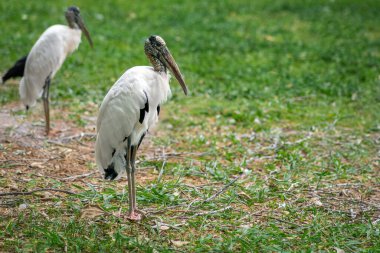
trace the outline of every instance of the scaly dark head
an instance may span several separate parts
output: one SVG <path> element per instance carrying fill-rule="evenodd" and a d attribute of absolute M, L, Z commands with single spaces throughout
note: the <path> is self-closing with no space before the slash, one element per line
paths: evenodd
<path fill-rule="evenodd" d="M 86 37 L 89 42 L 90 46 L 93 47 L 93 43 L 91 39 L 90 35 L 80 15 L 80 11 L 78 7 L 74 6 L 71 6 L 70 8 L 69 6 L 65 13 L 65 16 L 69 25 L 69 27 L 74 28 L 78 28 L 82 30 Z"/>
<path fill-rule="evenodd" d="M 145 48 L 144 46 L 145 53 L 153 65 L 156 71 L 166 71 L 166 67 L 170 70 L 178 81 L 184 92 L 186 96 L 188 92 L 184 79 L 176 62 L 166 45 L 165 41 L 161 37 L 157 35 L 151 35 L 145 42 Z"/>

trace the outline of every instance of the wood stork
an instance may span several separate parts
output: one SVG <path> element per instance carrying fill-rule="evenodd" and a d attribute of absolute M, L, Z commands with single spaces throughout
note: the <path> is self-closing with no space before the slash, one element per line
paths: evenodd
<path fill-rule="evenodd" d="M 22 77 L 24 73 L 25 64 L 26 62 L 27 56 L 25 56 L 16 61 L 16 63 L 2 76 L 1 83 L 5 84 L 4 83 L 8 80 L 12 78 L 21 77 Z"/>
<path fill-rule="evenodd" d="M 187 96 L 187 87 L 179 68 L 162 38 L 158 36 L 150 36 L 145 42 L 144 51 L 153 67 L 145 66 L 138 66 L 128 69 L 116 82 L 111 88 L 105 97 L 100 107 L 97 122 L 97 137 L 95 149 L 96 162 L 99 169 L 106 179 L 118 179 L 127 172 L 128 180 L 129 206 L 128 220 L 140 220 L 141 216 L 136 205 L 135 174 L 135 159 L 137 150 L 149 128 L 157 121 L 160 110 L 160 105 L 166 101 L 171 94 L 169 83 L 170 76 L 168 70 L 172 72 Z"/>
<path fill-rule="evenodd" d="M 81 41 L 81 33 L 84 33 L 93 48 L 93 44 L 90 35 L 80 15 L 79 7 L 72 6 L 67 8 L 65 15 L 69 26 L 61 25 L 54 25 L 48 28 L 40 37 L 34 45 L 27 57 L 25 64 L 24 75 L 20 82 L 19 91 L 21 99 L 27 110 L 36 103 L 36 100 L 42 96 L 46 122 L 46 133 L 48 136 L 50 130 L 49 107 L 49 90 L 51 80 L 59 69 L 67 56 L 77 49 Z"/>

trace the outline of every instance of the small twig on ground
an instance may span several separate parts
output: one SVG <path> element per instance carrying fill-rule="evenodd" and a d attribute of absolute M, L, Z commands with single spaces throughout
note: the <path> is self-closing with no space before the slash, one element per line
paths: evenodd
<path fill-rule="evenodd" d="M 23 163 L 8 163 L 10 164 L 5 163 L 4 164 L 0 164 L 2 168 L 3 169 L 13 167 L 20 166 L 24 166 L 27 164 Z"/>
<path fill-rule="evenodd" d="M 208 211 L 196 213 L 193 215 L 188 218 L 191 218 L 204 215 L 217 214 L 215 213 L 223 212 L 227 210 L 232 209 L 232 206 L 228 206 L 226 207 L 225 207 L 221 209 L 210 211 Z"/>
<path fill-rule="evenodd" d="M 186 222 L 177 224 L 173 224 L 173 225 L 161 222 L 162 221 L 156 221 L 156 225 L 154 225 L 151 227 L 155 229 L 159 229 L 163 226 L 170 227 L 175 229 L 179 229 L 180 226 L 187 225 L 187 223 Z"/>
<path fill-rule="evenodd" d="M 72 149 L 78 149 L 78 148 L 74 146 L 68 145 L 55 141 L 51 140 L 47 140 L 48 143 L 56 145 L 67 148 Z"/>
<path fill-rule="evenodd" d="M 195 190 L 199 195 L 200 191 L 199 193 L 199 187 L 192 185 L 186 184 L 182 184 L 185 186 L 189 188 L 191 188 Z"/>
<path fill-rule="evenodd" d="M 87 173 L 79 175 L 72 176 L 63 178 L 55 178 L 58 180 L 64 181 L 75 180 L 75 179 L 87 177 L 92 175 L 96 173 L 94 172 L 89 172 L 91 173 Z"/>
<path fill-rule="evenodd" d="M 277 218 L 269 216 L 264 216 L 262 217 L 266 217 L 266 218 L 278 221 L 282 223 L 288 224 L 296 227 L 301 227 L 301 225 L 294 223 L 290 222 Z"/>
<path fill-rule="evenodd" d="M 166 160 L 164 160 L 160 170 L 159 173 L 157 181 L 158 184 L 161 180 L 163 175 L 164 169 L 166 162 Z"/>
<path fill-rule="evenodd" d="M 253 216 L 265 218 L 274 220 L 291 225 L 295 226 L 300 227 L 301 225 L 287 221 L 283 220 L 279 218 L 274 217 L 262 214 L 264 212 L 266 212 L 266 210 L 261 210 L 254 213 L 249 213 L 238 220 L 240 221 L 244 220 Z"/>
<path fill-rule="evenodd" d="M 320 191 L 322 192 L 327 189 L 336 188 L 355 188 L 353 189 L 359 188 L 365 186 L 361 183 L 339 183 L 341 184 L 336 184 L 328 185 L 324 187 L 320 186 L 315 188 L 315 187 L 307 189 L 303 189 L 303 191 Z"/>
<path fill-rule="evenodd" d="M 215 194 L 203 201 L 203 203 L 208 202 L 214 199 L 224 192 L 233 184 L 238 180 L 245 174 L 243 173 L 240 174 L 240 175 L 230 182 L 217 192 Z"/>
<path fill-rule="evenodd" d="M 94 149 L 85 145 L 78 146 L 65 144 L 60 142 L 51 140 L 47 140 L 48 143 L 59 146 L 70 149 L 75 150 L 79 150 L 83 151 L 84 150 L 92 152 L 93 150 Z"/>
<path fill-rule="evenodd" d="M 155 160 L 156 159 L 171 158 L 169 157 L 185 158 L 190 156 L 193 157 L 198 157 L 205 156 L 211 153 L 209 152 L 200 152 L 202 153 L 189 152 L 177 153 L 173 152 L 171 153 L 167 153 L 163 156 L 164 155 L 154 155 Z"/>
<path fill-rule="evenodd" d="M 260 210 L 254 213 L 249 213 L 240 218 L 239 221 L 240 221 L 244 220 L 248 218 L 251 219 L 253 215 L 254 216 L 264 216 L 261 214 L 267 210 Z"/>
<path fill-rule="evenodd" d="M 256 157 L 249 159 L 249 161 L 256 160 L 262 160 L 269 159 L 273 159 L 277 157 L 276 153 L 275 155 L 266 155 L 264 156 Z"/>
<path fill-rule="evenodd" d="M 160 170 L 159 173 L 157 180 L 157 182 L 158 184 L 161 180 L 163 175 L 164 169 L 166 162 L 166 157 L 167 157 L 165 153 L 165 149 L 163 147 L 162 150 L 162 154 L 163 162 Z"/>
<path fill-rule="evenodd" d="M 156 169 L 156 167 L 154 166 L 147 166 L 143 167 L 139 167 L 136 169 L 140 171 L 141 170 Z"/>
<path fill-rule="evenodd" d="M 183 185 L 189 188 L 192 188 L 197 190 L 203 188 L 215 185 L 219 185 L 222 183 L 220 182 L 210 182 L 212 183 L 208 183 L 200 185 L 193 185 L 184 183 Z"/>
<path fill-rule="evenodd" d="M 30 195 L 36 192 L 51 191 L 59 192 L 64 193 L 71 195 L 75 195 L 76 193 L 66 190 L 57 189 L 51 188 L 40 188 L 42 189 L 37 189 L 27 192 L 14 192 L 4 193 L 0 193 L 0 197 L 3 196 L 7 196 L 11 195 L 15 196 L 20 195 Z"/>
<path fill-rule="evenodd" d="M 179 207 L 183 207 L 187 205 L 184 204 L 178 204 L 180 205 L 169 206 L 161 209 L 151 208 L 147 208 L 143 210 L 145 210 L 147 214 L 156 214 L 164 212 L 169 210 L 172 209 Z"/>
<path fill-rule="evenodd" d="M 307 136 L 303 138 L 297 140 L 293 142 L 284 142 L 285 145 L 293 145 L 301 143 L 305 141 L 306 140 L 310 139 L 312 136 L 312 132 L 309 132 Z"/>
<path fill-rule="evenodd" d="M 0 162 L 8 162 L 12 161 L 19 162 L 34 161 L 47 161 L 50 159 L 46 158 L 34 158 L 30 159 L 0 159 Z"/>
<path fill-rule="evenodd" d="M 70 141 L 76 139 L 80 140 L 85 137 L 94 138 L 95 138 L 96 134 L 94 133 L 85 133 L 81 132 L 81 133 L 74 135 L 61 138 L 62 141 Z"/>
<path fill-rule="evenodd" d="M 210 197 L 202 201 L 199 201 L 195 200 L 190 203 L 187 208 L 188 210 L 196 203 L 202 202 L 200 203 L 202 204 L 208 202 L 209 202 L 217 197 L 221 194 L 225 192 L 230 186 L 234 184 L 234 183 L 245 175 L 246 174 L 242 173 L 241 174 L 226 185 L 213 195 Z"/>

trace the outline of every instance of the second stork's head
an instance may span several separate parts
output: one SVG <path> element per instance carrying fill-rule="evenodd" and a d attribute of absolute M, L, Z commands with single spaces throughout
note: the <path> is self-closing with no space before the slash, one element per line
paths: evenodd
<path fill-rule="evenodd" d="M 69 6 L 65 13 L 65 16 L 67 20 L 69 27 L 79 29 L 83 32 L 88 40 L 91 47 L 93 47 L 93 43 L 91 39 L 90 35 L 80 15 L 80 11 L 78 7 L 75 6 L 71 6 L 70 8 Z"/>
<path fill-rule="evenodd" d="M 156 71 L 166 71 L 166 69 L 169 69 L 178 81 L 184 92 L 186 96 L 188 92 L 184 79 L 176 62 L 166 45 L 165 41 L 161 37 L 156 35 L 151 35 L 145 42 L 145 53 L 149 59 L 153 66 Z"/>

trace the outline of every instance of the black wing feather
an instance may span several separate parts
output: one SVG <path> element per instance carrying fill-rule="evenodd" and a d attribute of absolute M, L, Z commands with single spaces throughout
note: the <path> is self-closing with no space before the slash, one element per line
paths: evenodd
<path fill-rule="evenodd" d="M 145 116 L 145 113 L 148 112 L 149 112 L 149 102 L 148 97 L 145 91 L 144 92 L 144 93 L 146 97 L 146 102 L 144 108 L 140 109 L 140 115 L 139 120 L 140 124 L 142 124 L 144 120 Z"/>

